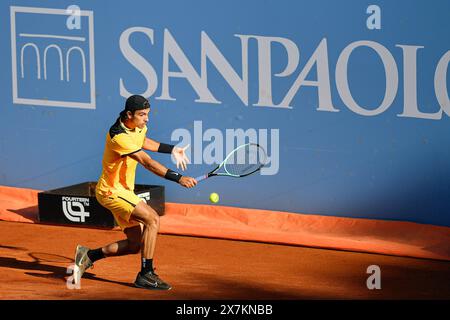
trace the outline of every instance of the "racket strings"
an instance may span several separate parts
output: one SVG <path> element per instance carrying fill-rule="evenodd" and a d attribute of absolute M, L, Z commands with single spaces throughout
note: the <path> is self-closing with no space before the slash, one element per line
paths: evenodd
<path fill-rule="evenodd" d="M 230 155 L 225 162 L 224 166 L 224 170 L 229 174 L 235 176 L 240 176 L 247 175 L 254 172 L 260 168 L 265 164 L 266 156 L 265 151 L 259 145 L 255 144 L 248 144 L 240 148 L 235 149 Z"/>

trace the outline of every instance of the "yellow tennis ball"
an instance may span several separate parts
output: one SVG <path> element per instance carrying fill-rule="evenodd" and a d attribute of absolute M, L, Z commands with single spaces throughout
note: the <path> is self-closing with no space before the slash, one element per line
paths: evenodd
<path fill-rule="evenodd" d="M 212 203 L 217 203 L 219 200 L 219 195 L 216 193 L 211 193 L 209 198 Z"/>

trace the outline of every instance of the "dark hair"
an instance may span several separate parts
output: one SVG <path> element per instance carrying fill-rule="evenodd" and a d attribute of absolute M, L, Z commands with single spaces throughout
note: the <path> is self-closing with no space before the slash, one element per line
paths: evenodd
<path fill-rule="evenodd" d="M 120 112 L 120 117 L 121 121 L 123 121 L 127 119 L 127 110 L 124 110 Z"/>

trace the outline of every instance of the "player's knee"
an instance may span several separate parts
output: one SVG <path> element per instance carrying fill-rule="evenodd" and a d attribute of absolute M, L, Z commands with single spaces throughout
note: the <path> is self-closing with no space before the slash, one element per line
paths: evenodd
<path fill-rule="evenodd" d="M 151 209 L 147 211 L 146 216 L 145 222 L 146 226 L 151 227 L 159 227 L 160 222 L 160 218 L 159 217 L 154 211 L 154 210 L 150 208 Z"/>
<path fill-rule="evenodd" d="M 160 220 L 158 215 L 153 215 L 153 213 L 150 217 L 149 222 L 150 222 L 148 226 L 155 227 L 159 227 L 160 223 Z"/>

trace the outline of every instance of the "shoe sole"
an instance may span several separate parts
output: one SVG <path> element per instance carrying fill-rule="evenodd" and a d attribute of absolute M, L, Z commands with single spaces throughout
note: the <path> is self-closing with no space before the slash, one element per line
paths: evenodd
<path fill-rule="evenodd" d="M 77 285 L 80 283 L 82 275 L 80 269 L 78 265 L 80 263 L 81 257 L 78 259 L 80 261 L 77 261 L 77 257 L 79 256 L 79 251 L 84 247 L 80 245 L 77 245 L 75 255 L 75 262 L 73 272 L 74 284 Z"/>
<path fill-rule="evenodd" d="M 73 270 L 73 276 L 75 285 L 77 285 L 80 283 L 81 277 L 81 273 L 78 265 L 77 264 L 77 258 L 80 250 L 82 246 L 78 245 L 77 245 L 75 254 L 75 258 L 74 260 L 75 262 Z M 79 261 L 78 262 L 79 264 Z"/>
<path fill-rule="evenodd" d="M 134 282 L 134 286 L 138 288 L 150 290 L 156 290 L 167 291 L 171 290 L 172 287 L 170 287 L 167 289 L 158 287 L 150 286 L 146 286 L 135 283 Z"/>
<path fill-rule="evenodd" d="M 73 273 L 74 284 L 77 285 L 80 283 L 81 277 L 81 273 L 79 268 L 76 264 L 75 266 L 74 264 Z"/>

